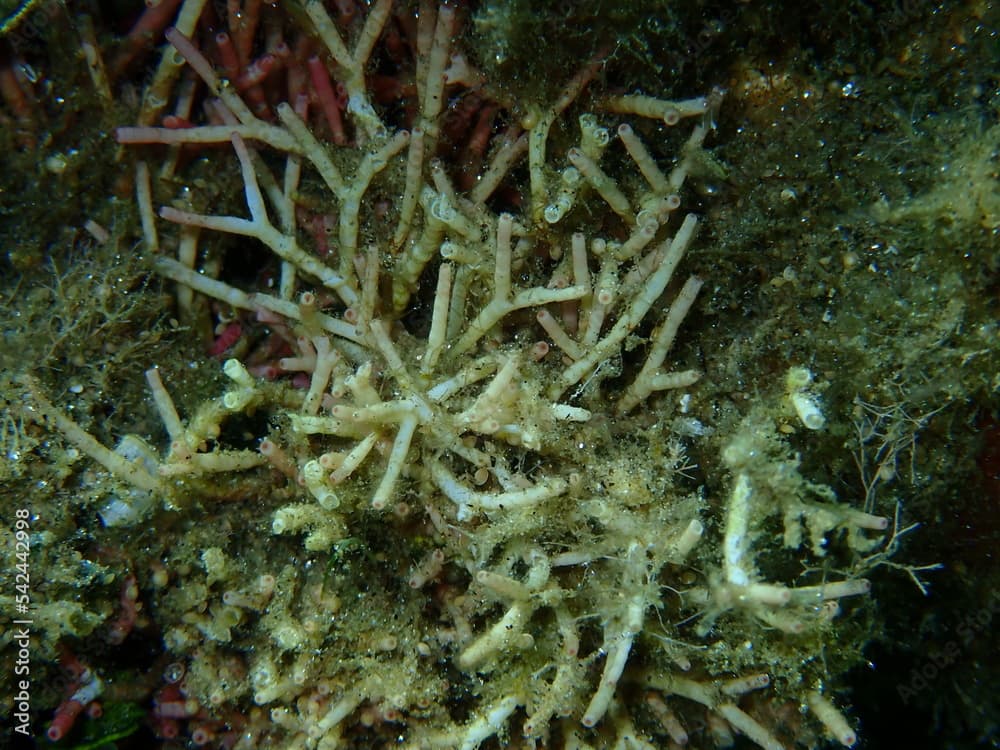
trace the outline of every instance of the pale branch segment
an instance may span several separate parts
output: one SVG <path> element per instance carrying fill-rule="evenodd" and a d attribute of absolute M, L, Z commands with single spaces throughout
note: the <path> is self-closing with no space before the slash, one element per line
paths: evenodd
<path fill-rule="evenodd" d="M 233 132 L 231 138 L 239 160 L 243 176 L 247 204 L 251 214 L 250 219 L 227 216 L 200 215 L 166 206 L 160 209 L 161 217 L 175 223 L 255 238 L 261 241 L 279 257 L 319 280 L 326 287 L 336 292 L 347 305 L 357 304 L 357 294 L 344 277 L 337 274 L 301 248 L 293 235 L 284 234 L 270 222 L 258 183 L 256 174 L 244 141 L 238 133 Z"/>
<path fill-rule="evenodd" d="M 626 413 L 643 401 L 654 391 L 686 387 L 696 382 L 701 374 L 693 370 L 670 373 L 659 373 L 660 368 L 676 337 L 680 326 L 694 302 L 703 282 L 698 277 L 690 277 L 676 297 L 659 329 L 654 335 L 644 365 L 617 405 L 617 413 Z"/>
<path fill-rule="evenodd" d="M 534 106 L 529 108 L 528 119 L 524 126 L 528 129 L 528 150 L 531 196 L 531 220 L 540 225 L 543 221 L 545 208 L 548 203 L 549 192 L 547 174 L 548 165 L 546 154 L 549 133 L 554 122 L 579 95 L 598 72 L 604 55 L 597 55 L 568 82 L 555 102 L 547 107 Z"/>
<path fill-rule="evenodd" d="M 511 245 L 513 217 L 508 214 L 502 214 L 497 223 L 495 258 L 491 299 L 470 324 L 448 354 L 453 357 L 468 352 L 492 329 L 505 317 L 516 310 L 541 306 L 552 303 L 579 299 L 587 292 L 582 286 L 574 286 L 561 289 L 550 289 L 539 287 L 524 290 L 512 295 L 511 267 Z"/>
<path fill-rule="evenodd" d="M 335 25 L 322 3 L 317 0 L 306 0 L 305 11 L 321 40 L 340 71 L 348 97 L 347 110 L 369 140 L 381 141 L 387 137 L 387 129 L 370 103 L 364 74 L 372 52 L 392 9 L 392 0 L 377 0 L 368 14 L 353 51 L 349 51 Z"/>
<path fill-rule="evenodd" d="M 618 355 L 625 340 L 641 323 L 650 309 L 663 293 L 683 255 L 694 236 L 697 220 L 693 214 L 689 214 L 673 238 L 650 253 L 651 271 L 639 271 L 646 274 L 644 279 L 624 279 L 625 283 L 635 289 L 634 296 L 625 297 L 626 306 L 611 329 L 568 367 L 549 390 L 549 396 L 554 400 L 595 370 L 601 363 Z M 657 390 L 656 383 L 648 382 L 660 365 L 656 362 L 641 373 L 642 380 L 637 380 L 630 388 L 620 407 L 620 411 L 628 411 L 630 401 L 637 401 L 636 394 Z M 681 304 L 678 313 L 681 318 L 689 305 Z M 665 347 L 661 346 L 653 349 L 654 358 Z M 593 295 L 598 304 L 602 304 L 599 293 Z M 636 268 L 642 268 L 641 262 Z"/>

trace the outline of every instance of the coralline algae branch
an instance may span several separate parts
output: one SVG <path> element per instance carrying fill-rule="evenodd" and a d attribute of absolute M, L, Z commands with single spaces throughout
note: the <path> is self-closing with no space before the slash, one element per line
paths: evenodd
<path fill-rule="evenodd" d="M 200 563 L 161 595 L 165 645 L 189 664 L 179 692 L 217 718 L 240 712 L 234 747 L 332 748 L 382 744 L 415 748 L 476 748 L 491 739 L 522 735 L 526 747 L 727 747 L 737 732 L 764 749 L 817 744 L 824 731 L 846 747 L 856 740 L 850 724 L 828 696 L 815 654 L 839 623 L 841 601 L 867 596 L 871 587 L 849 555 L 874 549 L 888 521 L 837 502 L 830 489 L 805 480 L 774 424 L 789 402 L 809 431 L 825 424 L 806 369 L 791 370 L 785 393 L 765 394 L 723 449 L 729 494 L 713 501 L 678 486 L 683 460 L 658 394 L 697 386 L 698 369 L 671 370 L 667 357 L 704 282 L 674 279 L 695 241 L 698 218 L 682 211 L 684 185 L 711 130 L 722 93 L 676 101 L 596 92 L 601 59 L 585 60 L 552 103 L 533 102 L 495 124 L 504 97 L 492 97 L 455 37 L 462 13 L 424 1 L 417 16 L 379 0 L 367 12 L 333 17 L 325 4 L 308 0 L 296 12 L 266 11 L 266 52 L 253 60 L 255 18 L 247 18 L 206 46 L 196 31 L 204 3 L 183 1 L 138 126 L 117 129 L 119 143 L 167 145 L 164 167 L 136 169 L 137 201 L 155 272 L 177 284 L 180 318 L 193 322 L 205 314 L 199 300 L 269 327 L 280 343 L 265 359 L 229 358 L 222 368 L 229 385 L 219 397 L 193 403 L 154 367 L 146 378 L 165 433 L 163 450 L 105 448 L 29 382 L 38 416 L 122 482 L 165 506 L 116 509 L 122 525 L 162 512 L 195 514 L 193 498 L 210 499 L 233 474 L 257 479 L 267 510 L 276 553 L 254 552 L 259 581 L 241 579 L 238 549 L 196 549 Z M 247 209 L 231 213 L 192 210 L 190 197 L 155 206 L 185 152 L 212 144 L 212 162 L 233 151 Z M 281 269 L 274 289 L 233 283 L 231 270 L 198 266 L 213 242 L 226 239 L 265 246 Z M 473 87 L 485 103 L 458 165 L 438 158 L 442 133 Z M 412 58 L 412 78 L 388 82 L 371 74 L 373 60 Z M 690 123 L 680 157 L 667 164 L 658 141 Z M 234 420 L 256 432 L 235 446 L 226 426 Z M 837 575 L 809 565 L 836 547 Z M 191 95 L 190 72 L 210 94 L 195 112 Z M 309 557 L 305 567 L 279 551 L 302 544 Z M 384 547 L 358 549 L 375 524 Z M 460 184 L 458 174 L 478 163 L 475 179 Z M 329 231 L 311 233 L 314 217 Z"/>

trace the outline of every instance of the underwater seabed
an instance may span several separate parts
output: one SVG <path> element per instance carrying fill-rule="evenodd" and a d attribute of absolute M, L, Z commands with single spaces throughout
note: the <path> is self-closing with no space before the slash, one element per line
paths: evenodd
<path fill-rule="evenodd" d="M 0 606 L 12 624 L 0 638 L 4 740 L 55 747 L 377 748 L 994 747 L 998 739 L 996 638 L 1000 483 L 997 330 L 1000 206 L 996 10 L 991 3 L 576 3 L 308 0 L 37 3 L 0 3 L 0 261 L 1 513 L 7 559 L 0 566 Z"/>

